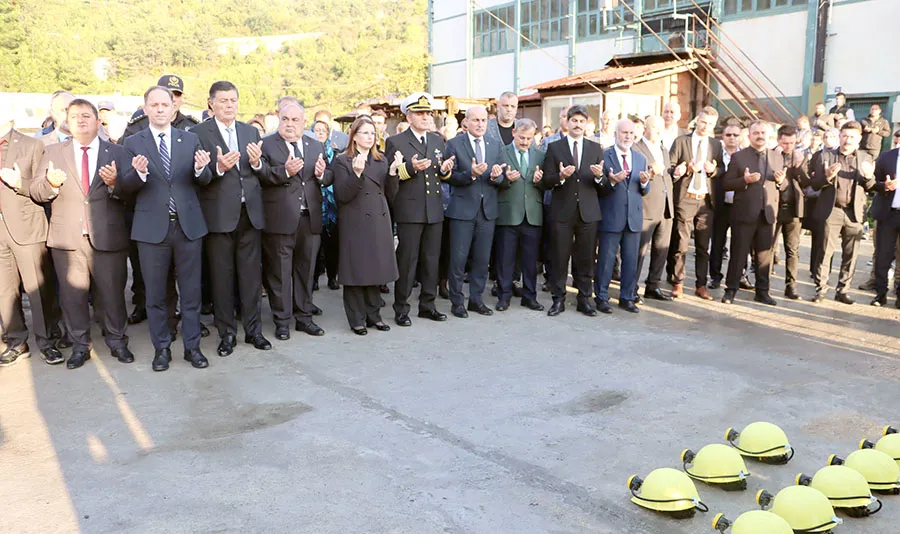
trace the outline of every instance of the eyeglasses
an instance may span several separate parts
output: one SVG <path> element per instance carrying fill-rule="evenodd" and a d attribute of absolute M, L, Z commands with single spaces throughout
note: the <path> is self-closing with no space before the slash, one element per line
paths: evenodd
<path fill-rule="evenodd" d="M 725 137 L 739 137 L 740 134 L 734 133 L 726 133 L 722 135 Z"/>

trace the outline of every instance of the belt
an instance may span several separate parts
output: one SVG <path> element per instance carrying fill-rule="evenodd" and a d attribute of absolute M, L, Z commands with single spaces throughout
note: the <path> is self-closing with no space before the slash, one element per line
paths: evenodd
<path fill-rule="evenodd" d="M 685 197 L 697 200 L 701 200 L 705 199 L 706 195 L 695 194 L 693 193 L 688 192 Z"/>
<path fill-rule="evenodd" d="M 178 216 L 176 212 L 169 212 L 168 217 L 170 221 L 176 221 L 178 220 Z"/>

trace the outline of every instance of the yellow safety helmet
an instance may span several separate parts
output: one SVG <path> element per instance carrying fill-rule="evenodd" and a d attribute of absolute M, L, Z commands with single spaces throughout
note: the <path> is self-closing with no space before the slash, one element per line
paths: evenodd
<path fill-rule="evenodd" d="M 900 465 L 900 433 L 894 428 L 890 426 L 886 426 L 883 431 L 883 437 L 878 440 L 874 445 L 869 440 L 863 440 L 860 445 L 860 448 L 872 448 L 884 452 L 890 456 Z"/>
<path fill-rule="evenodd" d="M 776 464 L 785 464 L 793 457 L 794 451 L 789 443 L 786 435 L 782 429 L 776 425 L 766 422 L 754 422 L 744 428 L 740 433 L 731 428 L 726 430 L 725 439 L 744 456 L 750 457 L 765 463 Z"/>
<path fill-rule="evenodd" d="M 783 518 L 797 534 L 816 533 L 828 532 L 843 521 L 836 516 L 827 497 L 817 490 L 806 486 L 796 485 L 784 488 L 774 497 L 764 489 L 757 493 L 756 501 L 763 509 L 771 505 L 771 512 Z"/>
<path fill-rule="evenodd" d="M 798 473 L 795 483 L 816 489 L 825 495 L 829 500 L 833 508 L 844 512 L 851 517 L 865 517 L 878 512 L 882 506 L 881 501 L 872 496 L 867 481 L 863 475 L 851 468 L 841 465 L 832 465 L 821 468 L 813 477 Z"/>
<path fill-rule="evenodd" d="M 733 522 L 724 517 L 724 514 L 717 514 L 713 520 L 713 529 L 723 533 L 730 527 L 731 529 L 731 534 L 793 534 L 793 531 L 789 523 L 780 516 L 768 511 L 755 510 L 746 512 L 737 517 Z"/>
<path fill-rule="evenodd" d="M 681 457 L 684 471 L 692 479 L 719 486 L 728 491 L 747 489 L 747 478 L 750 474 L 742 457 L 735 449 L 722 444 L 710 444 L 703 447 L 696 453 L 688 449 L 683 450 Z M 694 464 L 690 469 L 687 464 Z"/>
<path fill-rule="evenodd" d="M 699 493 L 690 478 L 684 473 L 678 470 L 670 468 L 660 468 L 649 473 L 644 480 L 633 474 L 628 480 L 627 485 L 632 494 L 632 502 L 638 505 L 651 510 L 670 513 L 673 517 L 680 518 L 692 517 L 697 509 L 705 513 L 709 509 L 700 499 Z"/>
<path fill-rule="evenodd" d="M 863 449 L 852 452 L 845 460 L 835 455 L 830 455 L 828 465 L 844 465 L 857 471 L 863 475 L 867 481 L 871 490 L 879 493 L 900 494 L 900 468 L 894 460 L 884 452 L 873 449 Z"/>

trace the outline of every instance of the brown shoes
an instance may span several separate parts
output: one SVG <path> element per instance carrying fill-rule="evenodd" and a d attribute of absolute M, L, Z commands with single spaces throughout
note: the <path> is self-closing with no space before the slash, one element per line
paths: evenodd
<path fill-rule="evenodd" d="M 696 293 L 695 291 L 696 296 L 704 300 L 713 300 L 713 298 L 710 294 L 708 290 L 705 286 L 701 286 L 696 288 Z"/>
<path fill-rule="evenodd" d="M 683 284 L 679 283 L 675 283 L 671 292 L 671 295 L 674 300 L 683 296 Z"/>

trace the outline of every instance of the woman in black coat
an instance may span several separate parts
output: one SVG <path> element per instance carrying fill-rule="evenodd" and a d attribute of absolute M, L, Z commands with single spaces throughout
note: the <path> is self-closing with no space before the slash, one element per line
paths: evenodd
<path fill-rule="evenodd" d="M 338 207 L 339 261 L 338 276 L 343 288 L 344 307 L 351 328 L 357 335 L 366 335 L 368 326 L 383 331 L 391 329 L 380 317 L 380 286 L 396 280 L 398 276 L 391 221 L 387 198 L 396 193 L 399 183 L 397 168 L 402 162 L 402 156 L 390 165 L 376 147 L 375 125 L 369 117 L 365 116 L 354 121 L 349 132 L 348 150 L 334 159 L 332 167 L 334 178 L 334 192 Z"/>

